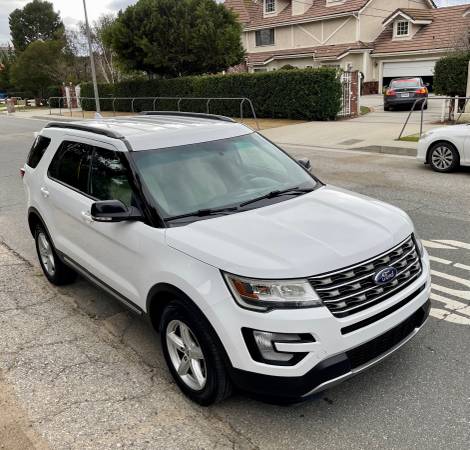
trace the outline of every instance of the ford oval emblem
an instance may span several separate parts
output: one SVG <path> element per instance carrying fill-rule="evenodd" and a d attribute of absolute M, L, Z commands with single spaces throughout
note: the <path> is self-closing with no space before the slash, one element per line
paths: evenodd
<path fill-rule="evenodd" d="M 375 274 L 374 279 L 375 283 L 379 285 L 385 284 L 392 281 L 396 278 L 397 274 L 397 269 L 393 267 L 385 267 Z"/>

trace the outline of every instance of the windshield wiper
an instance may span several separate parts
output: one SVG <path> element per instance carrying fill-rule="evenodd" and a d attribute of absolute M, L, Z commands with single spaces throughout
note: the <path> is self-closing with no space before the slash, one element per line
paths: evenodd
<path fill-rule="evenodd" d="M 205 209 L 201 209 L 192 212 L 179 215 L 171 216 L 164 219 L 166 220 L 175 220 L 184 218 L 197 217 L 205 217 L 213 215 L 233 212 L 238 210 L 238 207 L 225 207 L 227 208 L 210 209 L 212 208 Z"/>
<path fill-rule="evenodd" d="M 278 197 L 284 195 L 300 195 L 311 192 L 314 190 L 311 188 L 306 189 L 302 189 L 298 186 L 294 187 L 288 189 L 280 190 L 275 190 L 268 193 L 264 195 L 244 202 L 240 204 L 240 208 L 241 207 L 251 204 L 264 199 L 268 199 Z"/>

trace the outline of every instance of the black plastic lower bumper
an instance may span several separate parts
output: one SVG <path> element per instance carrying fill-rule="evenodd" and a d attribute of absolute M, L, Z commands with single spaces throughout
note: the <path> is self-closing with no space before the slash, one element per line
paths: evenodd
<path fill-rule="evenodd" d="M 322 361 L 306 374 L 300 377 L 279 377 L 255 373 L 232 368 L 232 379 L 235 385 L 242 391 L 253 394 L 263 399 L 284 402 L 294 402 L 308 397 L 309 393 L 316 393 L 315 389 L 338 379 L 346 378 L 360 371 L 361 367 L 372 363 L 404 341 L 423 325 L 429 314 L 430 308 L 429 300 L 406 320 L 387 332 L 357 347 Z"/>

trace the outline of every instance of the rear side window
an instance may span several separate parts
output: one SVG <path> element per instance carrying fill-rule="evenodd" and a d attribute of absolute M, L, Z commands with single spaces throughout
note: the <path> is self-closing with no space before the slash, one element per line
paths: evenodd
<path fill-rule="evenodd" d="M 89 194 L 88 184 L 91 161 L 93 151 L 93 147 L 86 144 L 69 141 L 64 141 L 59 148 L 54 157 L 49 168 L 49 176 L 54 179 L 71 187 L 85 194 Z"/>
<path fill-rule="evenodd" d="M 51 141 L 51 139 L 42 135 L 38 135 L 35 140 L 29 153 L 27 160 L 27 165 L 32 168 L 36 168 L 45 152 L 49 145 Z"/>
<path fill-rule="evenodd" d="M 132 189 L 128 180 L 128 172 L 122 163 L 117 153 L 111 150 L 95 147 L 91 172 L 90 191 L 90 195 L 99 200 L 119 200 L 128 206 L 131 206 L 132 200 Z"/>

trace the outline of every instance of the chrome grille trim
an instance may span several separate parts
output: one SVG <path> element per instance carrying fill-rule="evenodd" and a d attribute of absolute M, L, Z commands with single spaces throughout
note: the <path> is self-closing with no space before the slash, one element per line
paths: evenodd
<path fill-rule="evenodd" d="M 413 236 L 410 236 L 395 247 L 373 258 L 343 269 L 309 278 L 310 283 L 324 303 L 336 317 L 343 317 L 364 309 L 391 296 L 408 285 L 423 273 L 420 259 Z M 395 278 L 387 284 L 375 284 L 374 275 L 380 270 L 390 266 L 396 268 L 398 272 Z"/>

